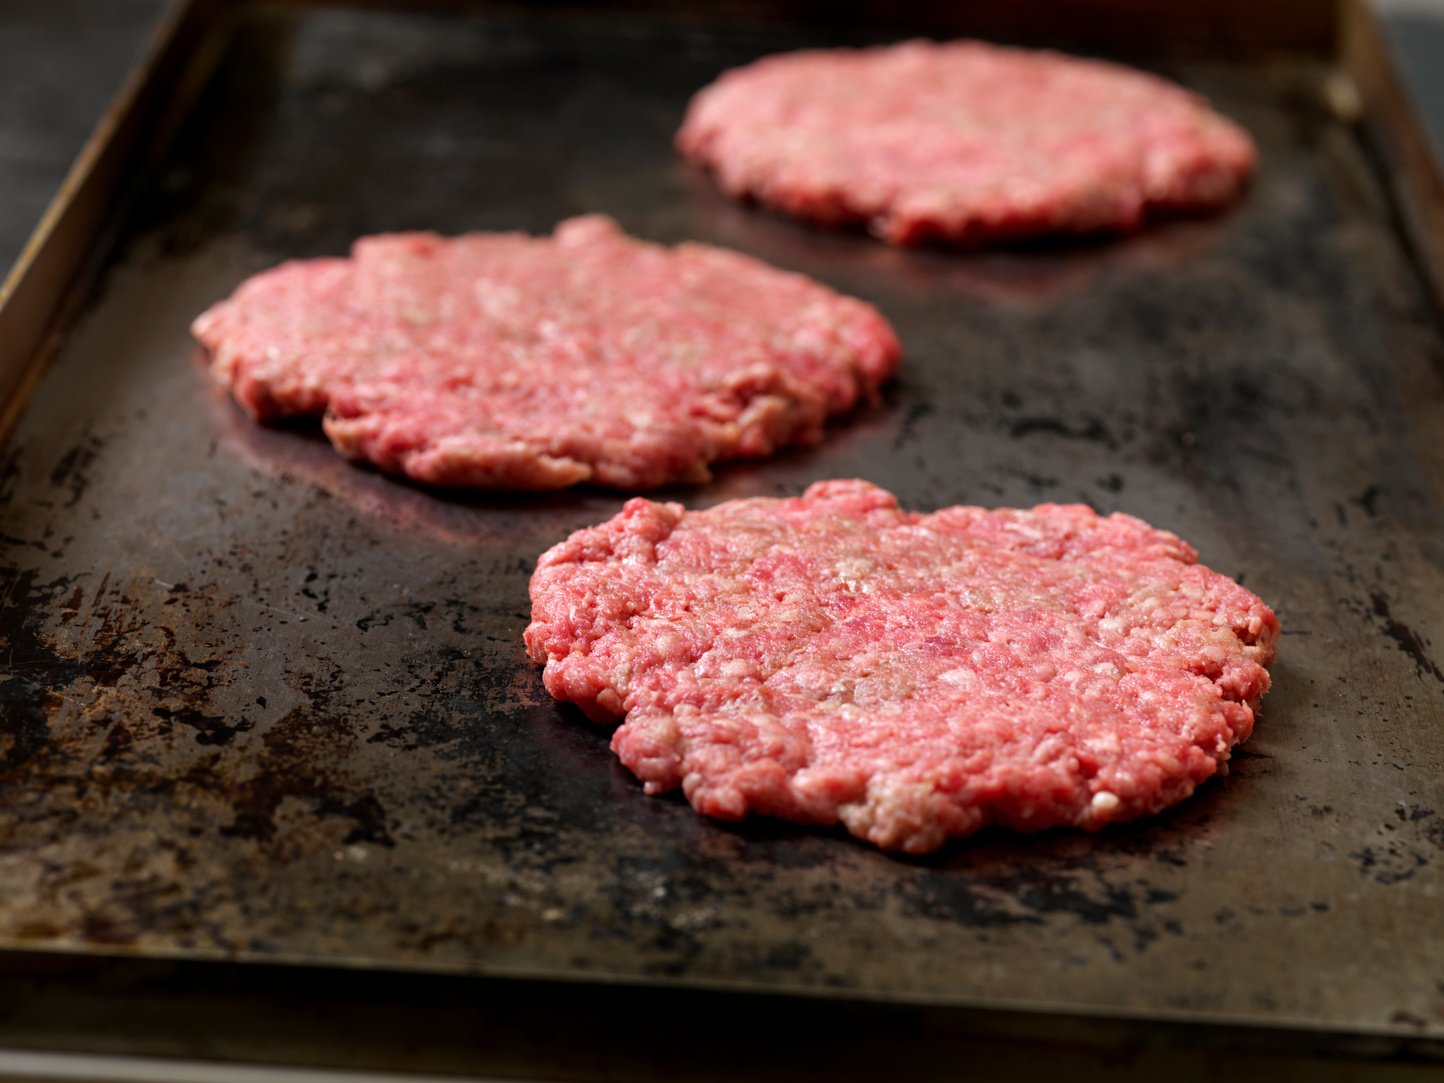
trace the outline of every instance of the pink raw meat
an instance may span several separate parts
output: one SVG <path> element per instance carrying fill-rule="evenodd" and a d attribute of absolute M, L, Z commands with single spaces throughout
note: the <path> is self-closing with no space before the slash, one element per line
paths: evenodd
<path fill-rule="evenodd" d="M 737 253 L 696 243 L 667 248 L 628 238 L 606 217 L 590 216 L 562 222 L 551 237 L 477 233 L 451 239 L 419 232 L 358 240 L 350 259 L 297 260 L 255 276 L 194 321 L 193 334 L 211 351 L 213 373 L 257 419 L 320 414 L 327 434 L 342 453 L 433 485 L 546 490 L 581 482 L 628 488 L 706 480 L 711 463 L 819 441 L 827 418 L 874 397 L 898 365 L 899 347 L 892 329 L 870 305 Z"/>
<path fill-rule="evenodd" d="M 1050 234 L 1136 229 L 1150 215 L 1215 209 L 1235 199 L 1256 162 L 1256 150 L 1247 134 L 1192 93 L 1161 78 L 1111 63 L 969 41 L 940 44 L 917 41 L 886 47 L 805 51 L 774 55 L 724 74 L 694 97 L 675 142 L 684 156 L 711 169 L 725 191 L 824 224 L 863 223 L 883 240 L 902 245 L 933 241 L 966 244 Z"/>
<path fill-rule="evenodd" d="M 1219 770 L 1253 726 L 1255 704 L 1267 690 L 1279 623 L 1270 608 L 1245 588 L 1197 563 L 1194 551 L 1179 538 L 1123 514 L 1101 517 L 1083 505 L 1042 505 L 1030 510 L 953 507 L 928 515 L 902 511 L 887 491 L 857 480 L 818 483 L 798 499 L 742 499 L 697 512 L 636 497 L 610 522 L 577 532 L 542 556 L 531 583 L 533 619 L 524 637 L 551 693 L 601 722 L 623 718 L 611 746 L 652 794 L 680 787 L 699 813 L 732 821 L 754 813 L 816 824 L 836 823 L 883 848 L 923 853 L 993 823 L 1026 832 L 1066 824 L 1090 830 L 1173 806 Z"/>

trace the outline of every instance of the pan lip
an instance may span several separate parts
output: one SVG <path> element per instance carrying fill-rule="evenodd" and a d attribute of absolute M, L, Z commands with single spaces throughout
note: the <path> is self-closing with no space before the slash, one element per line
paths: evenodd
<path fill-rule="evenodd" d="M 237 968 L 251 981 L 269 981 L 289 990 L 310 980 L 351 980 L 380 986 L 398 981 L 444 991 L 449 986 L 468 987 L 480 981 L 502 994 L 527 988 L 544 997 L 548 991 L 713 999 L 739 1004 L 841 1005 L 953 1014 L 978 1020 L 985 1031 L 1001 1033 L 1034 1020 L 1049 1020 L 1063 1025 L 1119 1027 L 1121 1033 L 1134 1033 L 1137 1024 L 1155 1024 L 1204 1039 L 1252 1039 L 1269 1046 L 1349 1053 L 1351 1044 L 1360 1055 L 1444 1060 L 1444 1028 L 1422 1028 L 1416 1023 L 1333 1023 L 1280 1013 L 1263 1020 L 1244 1013 L 1169 1008 L 1158 1004 L 1143 1011 L 1039 998 L 910 992 L 906 990 L 862 990 L 792 982 L 767 982 L 691 976 L 651 975 L 601 969 L 581 972 L 564 968 L 497 965 L 453 966 L 424 962 L 401 964 L 280 952 L 262 958 L 223 951 L 164 949 L 87 948 L 79 955 L 65 945 L 0 945 L 0 959 L 8 977 L 33 974 L 91 976 L 108 968 L 135 965 L 140 972 L 184 974 L 195 980 Z"/>

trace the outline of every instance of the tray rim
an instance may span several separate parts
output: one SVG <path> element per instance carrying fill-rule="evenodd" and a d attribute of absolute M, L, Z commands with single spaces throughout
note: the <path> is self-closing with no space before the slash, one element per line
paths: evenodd
<path fill-rule="evenodd" d="M 0 1004 L 22 1001 L 43 1020 L 42 1038 L 25 1031 L 26 1012 L 8 1012 L 0 1020 L 0 1080 L 5 1079 L 3 1052 L 18 1048 L 185 1057 L 217 1055 L 207 1044 L 216 1034 L 245 1043 L 271 1028 L 294 1026 L 295 1002 L 325 1003 L 333 1011 L 302 1026 L 308 1055 L 337 1066 L 352 1066 L 359 1047 L 369 1069 L 417 1071 L 484 1071 L 511 1078 L 592 1078 L 557 1074 L 565 1049 L 541 1051 L 532 1064 L 545 1075 L 503 1070 L 489 1060 L 506 1041 L 543 1042 L 557 1029 L 552 1013 L 586 1007 L 591 1017 L 577 1034 L 586 1050 L 607 1045 L 606 1030 L 625 1030 L 636 1016 L 667 1020 L 655 1036 L 661 1059 L 685 1056 L 719 1018 L 745 1031 L 773 1024 L 779 1015 L 824 1025 L 840 1014 L 851 1019 L 850 1039 L 885 1043 L 898 1031 L 923 1058 L 959 1044 L 996 1054 L 1018 1045 L 1051 1049 L 1105 1066 L 1111 1080 L 1156 1079 L 1149 1068 L 1128 1063 L 1144 1054 L 1203 1058 L 1215 1067 L 1242 1066 L 1261 1058 L 1293 1080 L 1292 1070 L 1344 1065 L 1433 1072 L 1444 1066 L 1444 1041 L 1381 1027 L 1327 1028 L 1300 1022 L 1261 1022 L 1244 1018 L 1196 1019 L 1168 1011 L 1149 1015 L 1063 1005 L 919 1001 L 903 996 L 856 996 L 816 989 L 734 987 L 721 983 L 673 983 L 640 979 L 468 973 L 371 967 L 344 968 L 307 962 L 192 959 L 107 952 L 90 957 L 6 949 L 0 952 Z M 506 1018 L 506 1037 L 492 1039 L 484 1052 L 473 1048 L 467 1034 L 438 1033 L 455 1015 L 483 1008 Z M 182 1018 L 163 1027 L 139 1028 L 132 1017 L 132 1002 L 173 1007 Z M 395 1015 L 394 1033 L 354 1032 L 352 1018 L 377 1004 Z M 625 1065 L 644 1080 L 679 1079 L 648 1064 L 645 1054 Z M 782 1050 L 804 1052 L 813 1045 L 804 1033 L 777 1036 Z M 266 1063 L 263 1050 L 238 1056 L 222 1042 L 221 1056 L 235 1063 Z M 418 1032 L 434 1043 L 420 1061 L 405 1049 Z M 796 1081 L 794 1074 L 760 1067 L 752 1079 Z M 896 1079 L 919 1078 L 900 1065 Z M 722 1056 L 746 1057 L 746 1047 Z M 1247 1071 L 1242 1079 L 1265 1078 Z"/>

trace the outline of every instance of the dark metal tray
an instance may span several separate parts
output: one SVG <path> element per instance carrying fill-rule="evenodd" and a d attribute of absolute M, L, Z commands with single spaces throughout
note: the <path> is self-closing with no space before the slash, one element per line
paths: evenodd
<path fill-rule="evenodd" d="M 673 156 L 669 142 L 689 94 L 722 69 L 781 47 L 897 36 L 896 28 L 531 7 L 435 12 L 239 4 L 215 15 L 217 61 L 165 154 L 107 219 L 113 238 L 98 272 L 23 406 L 0 461 L 0 938 L 10 971 L 158 961 L 279 964 L 277 987 L 340 968 L 457 976 L 574 999 L 561 985 L 756 1010 L 777 995 L 843 1027 L 867 1004 L 987 1020 L 1114 1019 L 1098 1035 L 1148 1021 L 1293 1035 L 1291 1049 L 1444 1057 L 1444 349 L 1424 278 L 1366 145 L 1327 105 L 1349 100 L 1331 48 L 1240 54 L 1162 48 L 1130 57 L 1199 89 L 1255 133 L 1264 164 L 1243 205 L 1218 219 L 1167 223 L 1129 240 L 971 254 L 890 250 L 859 236 L 821 232 L 730 201 Z M 648 799 L 607 750 L 608 734 L 548 699 L 520 644 L 534 557 L 569 531 L 612 514 L 623 498 L 595 490 L 535 498 L 431 493 L 343 463 L 313 431 L 256 428 L 211 384 L 186 333 L 189 319 L 248 275 L 283 258 L 341 252 L 356 234 L 403 228 L 548 230 L 562 216 L 604 211 L 641 237 L 727 244 L 876 302 L 900 330 L 907 365 L 887 403 L 840 423 L 819 449 L 721 471 L 712 485 L 664 494 L 697 506 L 747 494 L 792 494 L 819 477 L 866 476 L 914 507 L 1080 500 L 1173 529 L 1276 606 L 1284 626 L 1273 692 L 1231 773 L 1170 814 L 1098 834 L 986 835 L 923 862 L 887 857 L 834 832 L 702 822 L 678 799 Z"/>

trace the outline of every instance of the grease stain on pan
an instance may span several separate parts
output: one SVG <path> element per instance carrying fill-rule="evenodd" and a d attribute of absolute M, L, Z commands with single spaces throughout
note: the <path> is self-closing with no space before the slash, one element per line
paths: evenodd
<path fill-rule="evenodd" d="M 1393 615 L 1388 598 L 1382 593 L 1375 591 L 1370 594 L 1371 609 L 1382 630 L 1413 662 L 1420 677 L 1431 677 L 1444 686 L 1444 673 L 1427 653 L 1430 644 L 1418 633 Z"/>
<path fill-rule="evenodd" d="M 1349 852 L 1347 856 L 1354 862 L 1360 875 L 1386 887 L 1406 883 L 1437 864 L 1444 865 L 1444 819 L 1431 807 L 1401 803 L 1394 811 L 1394 817 L 1377 828 L 1369 842 Z"/>

